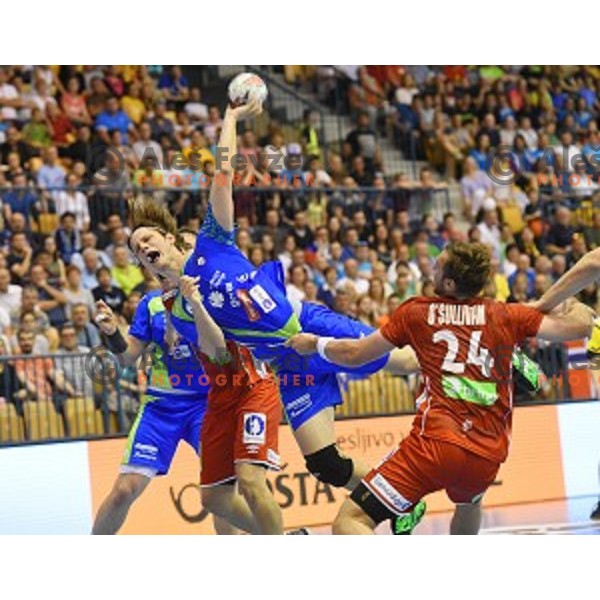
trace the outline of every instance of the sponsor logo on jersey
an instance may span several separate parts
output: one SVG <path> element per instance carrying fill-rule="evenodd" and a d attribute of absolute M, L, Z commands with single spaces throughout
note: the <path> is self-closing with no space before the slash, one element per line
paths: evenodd
<path fill-rule="evenodd" d="M 139 458 L 150 461 L 154 461 L 157 459 L 158 449 L 157 447 L 148 444 L 136 443 L 133 448 L 134 452 L 133 454 L 133 458 Z"/>
<path fill-rule="evenodd" d="M 368 482 L 370 486 L 379 492 L 379 495 L 390 505 L 399 512 L 404 512 L 413 504 L 399 493 L 379 472 L 376 476 Z"/>
<path fill-rule="evenodd" d="M 229 293 L 233 291 L 233 283 L 231 282 L 226 282 L 225 285 L 225 290 L 228 294 Z"/>
<path fill-rule="evenodd" d="M 221 285 L 222 283 L 226 278 L 226 274 L 223 272 L 219 270 L 218 270 L 214 272 L 209 281 L 209 284 L 213 287 L 217 287 Z"/>
<path fill-rule="evenodd" d="M 263 312 L 267 314 L 272 311 L 276 308 L 276 304 L 274 301 L 262 286 L 256 285 L 249 289 L 249 294 L 252 299 L 260 306 Z"/>
<path fill-rule="evenodd" d="M 311 395 L 308 393 L 306 393 L 296 399 L 285 405 L 286 412 L 288 412 L 291 417 L 295 417 L 301 414 L 306 410 L 312 405 Z"/>
<path fill-rule="evenodd" d="M 255 322 L 259 320 L 261 316 L 259 312 L 253 304 L 252 300 L 248 294 L 247 290 L 239 289 L 235 292 L 240 301 L 245 311 L 248 318 L 251 322 Z"/>
<path fill-rule="evenodd" d="M 215 308 L 222 308 L 224 304 L 225 300 L 224 295 L 220 292 L 216 291 L 212 291 L 208 296 L 208 300 L 210 305 Z"/>
<path fill-rule="evenodd" d="M 266 437 L 266 415 L 263 413 L 246 413 L 244 416 L 244 423 L 243 444 L 256 444 L 260 445 L 265 443 Z"/>

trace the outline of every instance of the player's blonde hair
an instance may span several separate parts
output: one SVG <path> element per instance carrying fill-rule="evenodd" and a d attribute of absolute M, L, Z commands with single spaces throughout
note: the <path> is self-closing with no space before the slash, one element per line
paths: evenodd
<path fill-rule="evenodd" d="M 128 208 L 129 220 L 132 234 L 137 228 L 147 227 L 155 229 L 163 235 L 172 234 L 175 238 L 175 245 L 179 250 L 184 251 L 188 250 L 192 247 L 186 242 L 178 229 L 176 220 L 166 207 L 144 197 L 140 197 L 128 200 Z"/>

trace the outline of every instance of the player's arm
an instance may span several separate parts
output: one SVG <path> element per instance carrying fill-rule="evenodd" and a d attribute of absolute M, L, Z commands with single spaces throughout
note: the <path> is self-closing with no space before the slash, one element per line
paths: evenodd
<path fill-rule="evenodd" d="M 593 310 L 578 301 L 570 301 L 566 306 L 564 312 L 545 315 L 541 322 L 537 337 L 552 342 L 562 342 L 570 340 L 582 339 L 589 336 L 593 328 L 595 315 Z"/>
<path fill-rule="evenodd" d="M 544 313 L 549 312 L 567 299 L 572 297 L 589 285 L 600 279 L 600 247 L 590 252 L 582 258 L 567 272 L 536 302 L 531 305 Z"/>
<path fill-rule="evenodd" d="M 298 334 L 292 337 L 286 342 L 286 346 L 291 347 L 302 355 L 312 354 L 318 352 L 324 359 L 342 366 L 354 367 L 368 363 L 394 350 L 395 346 L 384 337 L 380 332 L 376 331 L 368 336 L 360 339 L 336 339 L 328 337 L 319 337 L 313 334 Z"/>
<path fill-rule="evenodd" d="M 217 147 L 216 158 L 216 171 L 213 180 L 209 200 L 214 216 L 219 225 L 227 231 L 233 231 L 235 219 L 232 192 L 233 170 L 232 159 L 237 153 L 237 133 L 236 129 L 237 121 L 249 116 L 256 116 L 262 112 L 262 104 L 255 102 L 251 102 L 245 105 L 236 108 L 228 107 L 224 115 L 223 124 Z"/>
<path fill-rule="evenodd" d="M 133 365 L 142 354 L 147 344 L 143 341 L 133 336 L 129 335 L 123 336 L 118 329 L 116 318 L 112 310 L 104 301 L 100 300 L 96 304 L 97 313 L 94 319 L 98 326 L 101 332 L 105 334 L 108 341 L 108 347 L 113 352 L 120 355 L 126 365 Z"/>
<path fill-rule="evenodd" d="M 199 278 L 195 278 L 187 276 L 182 276 L 179 285 L 181 293 L 188 302 L 194 318 L 197 332 L 197 343 L 200 350 L 212 360 L 220 360 L 227 351 L 224 336 L 221 330 L 206 310 L 203 304 L 202 299 L 197 286 Z"/>

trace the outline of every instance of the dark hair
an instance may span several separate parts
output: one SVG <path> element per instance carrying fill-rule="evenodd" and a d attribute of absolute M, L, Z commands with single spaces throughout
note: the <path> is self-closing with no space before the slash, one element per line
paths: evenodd
<path fill-rule="evenodd" d="M 457 296 L 464 297 L 473 297 L 478 295 L 484 287 L 490 275 L 491 269 L 491 257 L 488 248 L 480 243 L 471 243 L 457 242 L 447 246 L 445 250 L 448 258 L 443 267 L 443 278 L 453 280 L 456 286 Z"/>
<path fill-rule="evenodd" d="M 104 266 L 102 266 L 98 268 L 96 272 L 96 278 L 99 278 L 101 274 L 101 273 L 106 272 L 110 275 L 112 276 L 111 271 L 108 267 Z"/>
<path fill-rule="evenodd" d="M 70 329 L 76 330 L 75 325 L 70 321 L 66 321 L 60 328 L 60 332 L 61 336 L 63 334 L 65 330 Z"/>

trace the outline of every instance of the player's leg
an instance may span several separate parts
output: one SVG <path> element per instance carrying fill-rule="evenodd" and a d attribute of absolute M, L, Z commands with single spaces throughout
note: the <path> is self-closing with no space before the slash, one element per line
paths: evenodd
<path fill-rule="evenodd" d="M 307 468 L 318 480 L 336 487 L 343 487 L 351 491 L 369 471 L 368 466 L 360 461 L 343 455 L 339 450 L 335 442 L 334 415 L 334 408 L 329 406 L 313 415 L 294 431 L 294 436 L 305 459 Z"/>
<path fill-rule="evenodd" d="M 202 457 L 201 484 L 201 494 L 203 507 L 217 518 L 225 520 L 241 530 L 250 533 L 257 533 L 257 528 L 255 519 L 244 497 L 239 494 L 236 488 L 235 481 L 234 457 L 232 440 L 235 434 L 236 418 L 235 412 L 231 406 L 215 402 L 210 404 L 202 425 L 202 442 L 201 453 Z"/>
<path fill-rule="evenodd" d="M 259 528 L 254 515 L 246 500 L 236 489 L 235 480 L 231 479 L 229 482 L 213 485 L 203 485 L 201 489 L 203 507 L 212 514 L 215 520 L 215 529 L 218 521 L 220 530 L 223 522 L 231 524 L 232 526 L 248 533 L 259 534 Z"/>
<path fill-rule="evenodd" d="M 264 466 L 250 463 L 242 463 L 238 462 L 235 467 L 239 492 L 244 497 L 256 523 L 258 533 L 265 535 L 283 535 L 283 522 L 281 510 L 268 487 L 266 477 L 267 471 Z"/>
<path fill-rule="evenodd" d="M 371 534 L 379 523 L 407 514 L 416 509 L 423 497 L 443 487 L 436 474 L 441 468 L 430 451 L 427 442 L 419 436 L 411 434 L 401 442 L 396 451 L 387 457 L 361 481 L 343 505 L 334 522 L 333 534 Z"/>
<path fill-rule="evenodd" d="M 365 511 L 350 498 L 347 498 L 342 505 L 338 514 L 333 524 L 332 531 L 334 535 L 372 535 L 377 524 Z"/>
<path fill-rule="evenodd" d="M 146 395 L 130 431 L 119 475 L 111 491 L 100 507 L 92 529 L 92 534 L 116 534 L 122 526 L 132 505 L 143 492 L 153 477 L 160 473 L 167 472 L 177 444 L 165 434 L 165 427 L 161 426 L 161 417 L 165 404 L 156 398 Z"/>
<path fill-rule="evenodd" d="M 241 530 L 230 523 L 227 520 L 216 515 L 213 515 L 213 524 L 215 531 L 218 535 L 239 535 L 241 532 Z"/>
<path fill-rule="evenodd" d="M 276 502 L 267 484 L 267 469 L 279 470 L 280 460 L 278 452 L 278 435 L 282 416 L 281 401 L 278 388 L 274 380 L 269 378 L 262 380 L 244 393 L 238 406 L 236 434 L 234 440 L 234 455 L 235 473 L 240 494 L 244 497 L 253 514 L 260 534 L 283 534 L 283 521 L 280 507 Z"/>
<path fill-rule="evenodd" d="M 122 526 L 132 505 L 143 492 L 153 477 L 168 473 L 180 439 L 184 439 L 188 421 L 193 417 L 201 421 L 204 411 L 204 404 L 199 401 L 187 404 L 174 399 L 146 396 L 143 401 L 130 431 L 119 475 L 109 495 L 103 503 L 96 517 L 92 533 L 97 534 L 115 534 Z M 195 407 L 191 412 L 189 406 Z"/>
<path fill-rule="evenodd" d="M 443 442 L 436 442 L 437 447 L 442 448 L 445 457 L 453 454 L 454 458 L 447 459 L 445 472 L 448 479 L 444 486 L 450 500 L 455 503 L 455 510 L 450 527 L 450 534 L 455 535 L 478 535 L 482 521 L 482 508 L 481 504 L 484 494 L 496 479 L 500 464 L 481 457 L 454 445 Z"/>
<path fill-rule="evenodd" d="M 268 388 L 268 394 L 261 393 L 262 382 L 243 393 L 237 402 L 226 405 L 216 403 L 210 406 L 205 418 L 202 431 L 202 467 L 201 480 L 203 505 L 209 512 L 224 518 L 237 527 L 249 533 L 270 533 L 273 529 L 265 515 L 274 514 L 269 521 L 277 523 L 281 510 L 275 502 L 266 482 L 264 464 L 276 469 L 278 460 L 277 449 L 277 437 L 281 414 L 280 400 L 274 383 L 270 381 L 264 385 Z M 244 465 L 256 466 L 256 469 L 245 469 Z"/>
<path fill-rule="evenodd" d="M 139 472 L 133 472 L 121 473 L 117 478 L 110 493 L 103 502 L 96 516 L 92 530 L 92 535 L 115 535 L 123 525 L 127 517 L 130 508 L 147 487 L 155 473 L 152 469 L 147 469 L 145 473 Z"/>
<path fill-rule="evenodd" d="M 450 535 L 477 535 L 480 529 L 482 520 L 482 511 L 480 501 L 472 504 L 457 504 L 450 525 Z"/>

